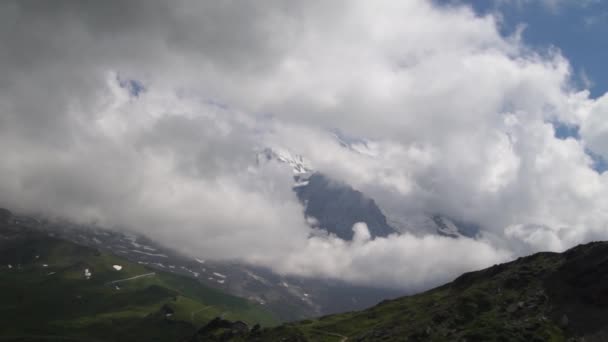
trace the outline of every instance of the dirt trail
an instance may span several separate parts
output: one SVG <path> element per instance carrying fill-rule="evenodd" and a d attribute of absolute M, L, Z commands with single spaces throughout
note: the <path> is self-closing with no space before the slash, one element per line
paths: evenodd
<path fill-rule="evenodd" d="M 312 331 L 330 336 L 336 337 L 340 338 L 340 342 L 346 342 L 348 339 L 348 337 L 337 333 L 324 331 L 315 329 L 310 330 Z"/>

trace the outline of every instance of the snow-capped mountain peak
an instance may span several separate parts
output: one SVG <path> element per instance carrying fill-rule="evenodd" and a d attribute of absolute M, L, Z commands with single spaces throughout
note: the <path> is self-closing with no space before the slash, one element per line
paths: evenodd
<path fill-rule="evenodd" d="M 285 164 L 289 165 L 292 169 L 294 176 L 298 176 L 299 180 L 308 176 L 314 172 L 309 162 L 305 158 L 300 155 L 291 153 L 291 152 L 285 149 L 277 148 L 266 148 L 257 154 L 258 162 L 266 161 L 275 160 Z"/>

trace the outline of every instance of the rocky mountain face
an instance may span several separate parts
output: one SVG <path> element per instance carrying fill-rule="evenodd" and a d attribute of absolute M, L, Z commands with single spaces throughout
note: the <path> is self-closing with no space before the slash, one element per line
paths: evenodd
<path fill-rule="evenodd" d="M 224 335 L 224 341 L 458 341 L 608 341 L 608 242 L 596 242 L 576 247 L 564 253 L 540 253 L 480 271 L 463 274 L 452 282 L 420 294 L 386 301 L 366 310 L 335 315 L 283 325 L 279 327 Z M 193 340 L 213 341 L 207 331 L 199 331 Z"/>
<path fill-rule="evenodd" d="M 324 229 L 344 240 L 353 240 L 353 225 L 358 222 L 365 222 L 368 227 L 371 237 L 384 237 L 397 232 L 389 226 L 385 217 L 373 199 L 345 184 L 331 179 L 320 173 L 314 173 L 308 180 L 308 185 L 294 188 L 298 197 L 305 204 L 305 215 L 316 219 L 320 228 Z"/>
<path fill-rule="evenodd" d="M 293 189 L 304 206 L 306 217 L 314 219 L 316 228 L 320 228 L 345 240 L 352 240 L 353 236 L 352 228 L 355 223 L 363 222 L 367 224 L 371 237 L 385 237 L 396 232 L 387 222 L 386 218 L 374 200 L 343 182 L 332 179 L 322 173 L 314 171 L 311 165 L 300 155 L 294 154 L 283 149 L 274 149 L 266 148 L 259 153 L 257 158 L 258 163 L 275 160 L 290 167 L 293 173 L 294 179 Z"/>

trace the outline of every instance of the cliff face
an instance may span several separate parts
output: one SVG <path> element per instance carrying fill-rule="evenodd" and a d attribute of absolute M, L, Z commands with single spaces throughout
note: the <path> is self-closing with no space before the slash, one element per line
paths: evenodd
<path fill-rule="evenodd" d="M 352 240 L 353 236 L 352 228 L 355 223 L 363 222 L 367 224 L 371 237 L 384 237 L 396 232 L 387 222 L 386 218 L 373 199 L 367 197 L 362 193 L 345 184 L 334 181 L 319 173 L 315 173 L 309 178 L 306 186 L 295 187 L 298 198 L 305 204 L 305 214 L 318 220 L 320 227 L 345 240 Z"/>

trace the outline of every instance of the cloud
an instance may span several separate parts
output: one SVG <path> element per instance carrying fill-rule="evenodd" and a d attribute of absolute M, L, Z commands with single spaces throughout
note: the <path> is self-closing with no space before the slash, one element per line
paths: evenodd
<path fill-rule="evenodd" d="M 587 8 L 599 4 L 601 0 L 580 0 L 576 1 L 568 0 L 494 0 L 495 4 L 498 6 L 511 5 L 511 6 L 515 5 L 519 8 L 523 8 L 525 5 L 538 4 L 549 10 L 554 13 L 556 13 L 561 10 L 565 7 L 572 7 Z"/>
<path fill-rule="evenodd" d="M 416 237 L 408 233 L 403 235 L 369 240 L 369 233 L 365 225 L 355 224 L 355 237 L 351 243 L 333 237 L 327 238 L 315 237 L 308 239 L 306 246 L 295 251 L 276 266 L 280 272 L 310 276 L 338 278 L 355 283 L 386 286 L 416 291 L 428 289 L 429 286 L 438 285 L 451 280 L 462 273 L 474 269 L 478 269 L 507 260 L 512 256 L 508 251 L 498 250 L 488 242 L 465 239 L 456 240 L 444 237 L 429 235 L 422 237 Z"/>
<path fill-rule="evenodd" d="M 596 153 L 600 154 L 603 158 L 608 158 L 608 125 L 606 120 L 608 117 L 608 95 L 603 95 L 586 108 L 585 116 L 581 128 L 582 134 L 589 148 Z"/>
<path fill-rule="evenodd" d="M 512 256 L 543 249 L 559 250 L 592 239 L 607 238 L 607 175 L 594 172 L 586 148 L 605 156 L 604 99 L 591 100 L 586 92 L 575 89 L 569 62 L 556 51 L 532 51 L 518 36 L 502 37 L 493 16 L 478 17 L 470 8 L 460 6 L 442 7 L 427 1 L 286 2 L 277 0 L 254 5 L 234 2 L 158 1 L 56 2 L 52 4 L 13 0 L 0 4 L 0 90 L 0 205 L 14 209 L 139 230 L 181 251 L 203 257 L 253 262 L 285 273 L 345 279 L 353 282 L 419 289 L 440 283 L 459 273 L 503 261 Z M 291 190 L 291 171 L 275 163 L 256 165 L 256 150 L 276 144 L 307 156 L 319 171 L 347 182 L 375 198 L 385 211 L 407 217 L 438 213 L 483 227 L 484 235 L 478 240 L 461 240 L 413 234 L 370 240 L 363 226 L 355 226 L 357 238 L 352 243 L 319 234 L 306 224 L 302 207 Z M 552 120 L 580 126 L 580 139 L 555 139 Z M 359 139 L 358 152 L 341 147 L 331 134 L 336 128 Z M 137 84 L 137 94 L 125 84 Z"/>

